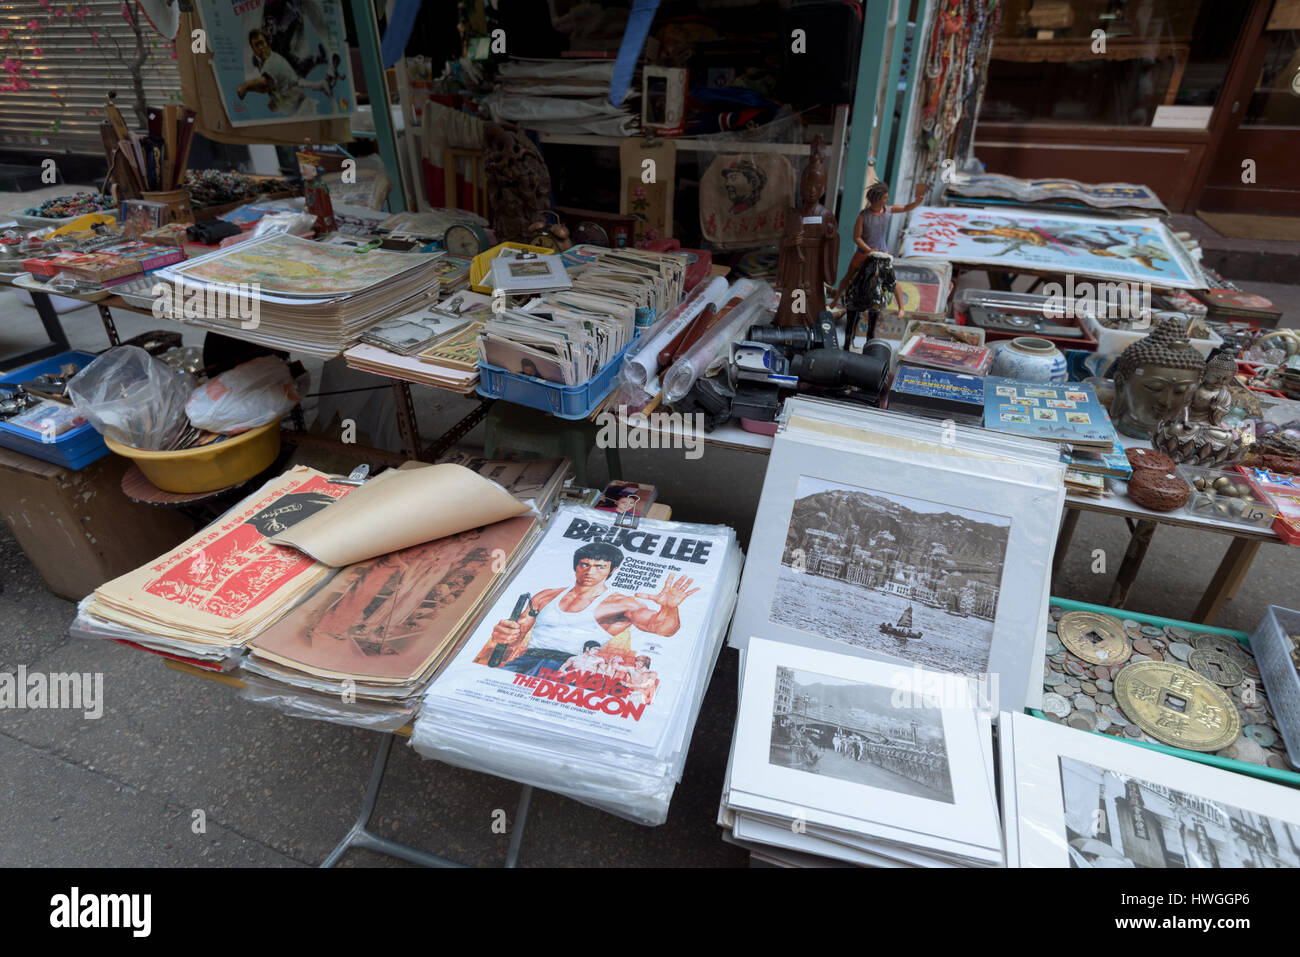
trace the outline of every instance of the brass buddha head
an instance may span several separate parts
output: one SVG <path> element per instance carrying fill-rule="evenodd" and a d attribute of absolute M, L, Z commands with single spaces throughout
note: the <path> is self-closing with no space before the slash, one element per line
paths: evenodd
<path fill-rule="evenodd" d="M 1148 438 L 1158 422 L 1173 417 L 1187 404 L 1204 370 L 1206 360 L 1187 343 L 1187 327 L 1185 319 L 1170 317 L 1156 325 L 1148 335 L 1129 346 L 1119 357 L 1114 371 L 1115 395 L 1110 411 L 1115 426 L 1123 434 L 1138 438 Z"/>

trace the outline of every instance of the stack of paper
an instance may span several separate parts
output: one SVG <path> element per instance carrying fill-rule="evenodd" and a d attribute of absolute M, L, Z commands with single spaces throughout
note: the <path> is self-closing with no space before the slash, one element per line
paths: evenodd
<path fill-rule="evenodd" d="M 991 726 L 975 683 L 932 672 L 752 638 L 744 655 L 739 709 L 719 819 L 738 843 L 773 848 L 768 853 L 780 859 L 783 850 L 813 857 L 812 861 L 790 858 L 785 863 L 802 864 L 826 858 L 879 867 L 1001 866 L 1002 838 L 995 788 Z"/>
<path fill-rule="evenodd" d="M 511 58 L 498 66 L 499 86 L 484 101 L 494 121 L 514 123 L 525 128 L 566 134 L 581 133 L 621 136 L 630 135 L 635 129 L 635 119 L 626 107 L 609 103 L 609 98 L 615 65 L 613 60 Z"/>
<path fill-rule="evenodd" d="M 477 358 L 477 337 L 486 318 L 491 315 L 491 298 L 469 291 L 462 291 L 408 314 L 373 325 L 362 335 L 362 342 L 344 353 L 348 365 L 365 371 L 432 385 L 464 394 L 473 392 L 478 381 Z"/>
<path fill-rule="evenodd" d="M 1008 866 L 1099 868 L 1300 868 L 1300 808 L 1293 789 L 1139 747 L 1120 740 L 1059 725 L 1021 713 L 1003 713 L 998 726 Z"/>
<path fill-rule="evenodd" d="M 426 756 L 541 787 L 645 824 L 662 824 L 681 771 L 692 730 L 735 598 L 741 554 L 730 528 L 644 520 L 634 529 L 611 527 L 607 513 L 567 505 L 557 510 L 541 541 L 460 652 L 427 690 L 411 744 Z"/>
<path fill-rule="evenodd" d="M 152 563 L 102 585 L 84 603 L 74 629 L 89 636 L 130 639 L 148 648 L 206 661 L 225 660 L 291 608 L 299 600 L 333 573 L 330 567 L 294 549 L 273 544 L 270 539 L 353 492 L 353 486 L 331 483 L 324 473 L 299 466 L 266 484 L 208 527 Z M 107 622 L 126 630 L 120 633 L 97 628 Z"/>
<path fill-rule="evenodd" d="M 402 253 L 376 249 L 360 254 L 354 249 L 281 234 L 251 240 L 156 272 L 161 281 L 171 284 L 166 293 L 170 305 L 162 313 L 268 346 L 327 358 L 339 355 L 368 327 L 381 320 L 407 314 L 428 294 L 431 284 L 439 281 L 436 272 L 442 254 Z"/>
<path fill-rule="evenodd" d="M 439 284 L 440 295 L 444 297 L 452 293 L 466 288 L 469 284 L 470 269 L 472 260 L 468 258 L 450 254 L 446 254 L 433 266 L 433 275 Z"/>

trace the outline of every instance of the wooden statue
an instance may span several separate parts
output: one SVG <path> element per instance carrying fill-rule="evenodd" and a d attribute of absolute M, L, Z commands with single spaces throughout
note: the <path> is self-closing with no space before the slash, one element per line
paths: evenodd
<path fill-rule="evenodd" d="M 484 130 L 484 163 L 490 218 L 499 240 L 526 243 L 534 236 L 529 227 L 539 220 L 541 212 L 550 208 L 550 176 L 540 152 L 520 129 L 502 124 L 486 123 Z"/>
<path fill-rule="evenodd" d="M 811 160 L 801 176 L 800 188 L 801 208 L 791 209 L 787 215 L 781 240 L 778 268 L 778 287 L 782 295 L 775 321 L 776 326 L 813 326 L 817 316 L 826 308 L 824 286 L 834 284 L 837 278 L 838 252 L 837 223 L 832 211 L 819 202 L 825 191 L 824 142 L 819 135 L 813 140 Z"/>

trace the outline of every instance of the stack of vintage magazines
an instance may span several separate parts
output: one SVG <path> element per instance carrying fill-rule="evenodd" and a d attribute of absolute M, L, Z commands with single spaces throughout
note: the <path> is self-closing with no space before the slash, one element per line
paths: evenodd
<path fill-rule="evenodd" d="M 330 567 L 297 550 L 272 543 L 270 539 L 353 492 L 353 486 L 329 482 L 329 475 L 299 466 L 272 480 L 202 531 L 153 562 L 100 586 L 80 604 L 72 634 L 131 642 L 159 652 L 214 664 L 229 663 L 242 647 L 333 573 Z"/>
<path fill-rule="evenodd" d="M 350 367 L 467 394 L 474 391 L 478 381 L 478 359 L 477 338 L 485 320 L 491 315 L 491 298 L 465 289 L 400 317 L 379 323 L 366 330 L 359 345 L 347 350 L 344 357 Z"/>
<path fill-rule="evenodd" d="M 454 659 L 430 686 L 414 729 L 411 745 L 426 756 L 544 788 L 645 824 L 662 824 L 681 773 L 692 730 L 735 600 L 741 557 L 732 529 L 642 519 L 636 528 L 614 527 L 610 514 L 580 507 L 559 507 L 538 545 Z"/>
<path fill-rule="evenodd" d="M 448 463 L 428 466 L 417 463 L 381 474 L 355 493 L 344 506 L 295 526 L 278 539 L 337 568 L 337 573 L 309 598 L 252 641 L 242 665 L 250 689 L 246 695 L 296 713 L 353 724 L 398 727 L 415 714 L 418 694 L 454 651 L 538 535 L 541 517 L 570 468 L 564 459 L 520 463 L 464 458 L 471 467 Z"/>
<path fill-rule="evenodd" d="M 1075 729 L 1020 713 L 1003 713 L 998 726 L 1008 865 L 1026 867 L 1129 868 L 1300 868 L 1300 804 L 1293 789 Z"/>
<path fill-rule="evenodd" d="M 252 342 L 325 358 L 340 355 L 368 327 L 381 320 L 409 313 L 438 281 L 436 270 L 443 253 L 403 253 L 377 249 L 359 254 L 356 249 L 279 234 L 251 240 L 156 272 L 168 304 L 162 315 L 191 322 Z"/>
<path fill-rule="evenodd" d="M 745 652 L 737 723 L 719 817 L 728 839 L 747 847 L 760 859 L 789 866 L 823 863 L 828 859 L 862 865 L 889 867 L 1001 866 L 1002 838 L 995 787 L 991 722 L 982 689 L 965 678 L 753 638 Z"/>

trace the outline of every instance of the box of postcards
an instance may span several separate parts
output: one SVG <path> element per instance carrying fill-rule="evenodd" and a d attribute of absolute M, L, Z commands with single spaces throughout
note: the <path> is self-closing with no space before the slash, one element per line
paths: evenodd
<path fill-rule="evenodd" d="M 1299 788 L 1300 771 L 1291 763 L 1275 709 L 1286 707 L 1261 680 L 1262 661 L 1257 662 L 1248 636 L 1243 632 L 1178 621 L 1053 597 L 1050 601 L 1042 710 L 1029 709 L 1034 716 L 1082 730 L 1124 739 L 1130 743 L 1224 769 Z"/>
<path fill-rule="evenodd" d="M 1187 515 L 1258 529 L 1267 529 L 1272 523 L 1275 513 L 1269 501 L 1262 495 L 1254 490 L 1244 476 L 1235 470 L 1224 470 L 1182 464 L 1176 467 L 1179 475 L 1185 480 L 1192 491 L 1183 509 Z"/>
<path fill-rule="evenodd" d="M 1300 611 L 1270 605 L 1250 639 L 1267 690 L 1274 707 L 1278 726 L 1284 740 L 1292 764 L 1300 768 Z"/>
<path fill-rule="evenodd" d="M 598 404 L 606 398 L 613 389 L 625 355 L 640 340 L 638 335 L 625 348 L 585 383 L 569 386 L 554 383 L 538 377 L 512 372 L 504 368 L 479 361 L 480 379 L 476 392 L 485 397 L 504 399 L 510 402 L 547 412 L 564 419 L 583 419 L 588 417 Z"/>

